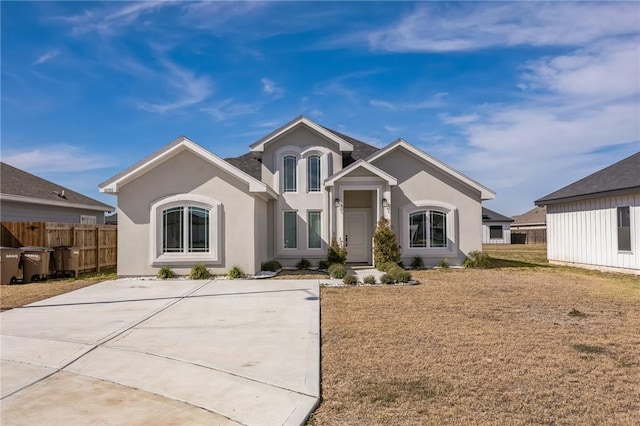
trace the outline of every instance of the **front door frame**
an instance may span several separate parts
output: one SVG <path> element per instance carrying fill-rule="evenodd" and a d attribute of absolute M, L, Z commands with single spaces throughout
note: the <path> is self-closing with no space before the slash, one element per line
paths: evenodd
<path fill-rule="evenodd" d="M 345 236 L 345 245 L 347 249 L 347 262 L 354 263 L 360 263 L 364 262 L 371 265 L 372 242 L 372 238 L 371 213 L 371 208 L 345 208 L 343 219 L 345 224 L 344 228 Z M 347 237 L 348 237 L 346 226 L 347 221 L 347 217 L 350 213 L 366 213 L 364 226 L 365 232 L 364 239 L 366 248 L 365 251 L 365 256 L 364 260 L 349 260 L 349 249 Z"/>

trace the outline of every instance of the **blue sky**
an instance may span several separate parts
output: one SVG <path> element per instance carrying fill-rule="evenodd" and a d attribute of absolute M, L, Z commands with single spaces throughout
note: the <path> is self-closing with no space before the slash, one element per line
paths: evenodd
<path fill-rule="evenodd" d="M 486 206 L 509 216 L 532 208 L 534 200 L 640 150 L 640 3 L 425 2 L 259 2 L 1 2 L 1 54 L 2 160 L 8 163 L 115 206 L 116 198 L 99 192 L 96 185 L 183 134 L 223 158 L 244 154 L 251 143 L 301 114 L 324 125 L 380 147 L 401 137 L 497 192 L 498 196 Z"/>

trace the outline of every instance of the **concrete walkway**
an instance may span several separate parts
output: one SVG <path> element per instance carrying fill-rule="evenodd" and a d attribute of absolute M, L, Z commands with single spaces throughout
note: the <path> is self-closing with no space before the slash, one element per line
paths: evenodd
<path fill-rule="evenodd" d="M 1 334 L 1 425 L 91 425 L 95 424 L 160 425 L 210 424 L 215 425 L 301 425 L 319 401 L 319 284 L 313 280 L 156 281 L 118 280 L 98 284 L 0 314 Z"/>

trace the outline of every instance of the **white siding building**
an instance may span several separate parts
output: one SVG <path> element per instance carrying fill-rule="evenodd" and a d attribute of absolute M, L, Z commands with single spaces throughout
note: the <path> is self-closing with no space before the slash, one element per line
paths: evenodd
<path fill-rule="evenodd" d="M 514 220 L 484 207 L 482 209 L 482 230 L 483 236 L 482 240 L 483 244 L 511 244 L 511 223 Z"/>
<path fill-rule="evenodd" d="M 550 263 L 578 266 L 593 269 L 628 273 L 640 275 L 640 152 L 631 156 L 536 201 L 538 206 L 547 206 L 547 255 Z"/>

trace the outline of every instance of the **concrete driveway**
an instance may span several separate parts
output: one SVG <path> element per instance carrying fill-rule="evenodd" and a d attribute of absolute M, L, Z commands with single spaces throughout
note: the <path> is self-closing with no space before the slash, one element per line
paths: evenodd
<path fill-rule="evenodd" d="M 0 314 L 1 328 L 1 424 L 6 425 L 71 425 L 116 424 L 139 425 L 157 424 L 260 425 L 297 425 L 303 423 L 319 400 L 319 284 L 313 280 L 156 281 L 123 279 L 101 283 Z"/>

